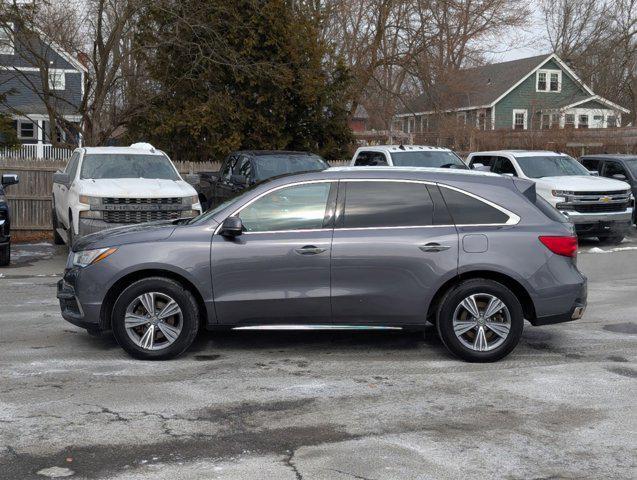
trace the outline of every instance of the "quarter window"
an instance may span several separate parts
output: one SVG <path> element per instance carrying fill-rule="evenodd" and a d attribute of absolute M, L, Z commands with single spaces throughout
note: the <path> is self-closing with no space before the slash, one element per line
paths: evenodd
<path fill-rule="evenodd" d="M 342 226 L 346 228 L 421 226 L 432 225 L 433 204 L 425 184 L 404 182 L 364 181 L 362 182 L 346 182 L 347 188 L 345 199 L 344 217 Z"/>
<path fill-rule="evenodd" d="M 442 194 L 452 217 L 456 225 L 475 225 L 504 224 L 509 220 L 509 216 L 503 212 L 473 197 L 449 188 L 441 187 Z"/>
<path fill-rule="evenodd" d="M 281 231 L 307 229 L 320 229 L 323 225 L 331 182 L 321 182 L 287 187 L 275 190 L 256 200 L 241 211 L 239 215 L 247 232 Z"/>

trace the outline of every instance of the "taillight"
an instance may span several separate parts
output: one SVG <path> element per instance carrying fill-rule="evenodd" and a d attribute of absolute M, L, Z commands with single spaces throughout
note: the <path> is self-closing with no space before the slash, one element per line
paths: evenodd
<path fill-rule="evenodd" d="M 576 236 L 540 236 L 539 239 L 549 250 L 558 255 L 569 257 L 575 257 L 577 254 L 578 242 Z"/>

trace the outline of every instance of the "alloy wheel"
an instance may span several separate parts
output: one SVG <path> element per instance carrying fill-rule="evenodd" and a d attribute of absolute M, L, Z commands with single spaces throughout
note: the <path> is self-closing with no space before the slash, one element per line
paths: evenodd
<path fill-rule="evenodd" d="M 466 347 L 474 351 L 484 352 L 492 350 L 503 344 L 508 336 L 511 328 L 511 315 L 505 303 L 494 295 L 485 293 L 477 293 L 468 296 L 459 303 L 454 312 L 453 319 L 453 330 L 459 341 Z"/>
<path fill-rule="evenodd" d="M 181 309 L 175 300 L 168 295 L 158 292 L 148 292 L 137 297 L 130 303 L 126 309 L 124 321 L 127 334 L 136 345 L 147 350 L 161 350 L 173 344 L 180 336 L 183 325 L 183 317 Z"/>

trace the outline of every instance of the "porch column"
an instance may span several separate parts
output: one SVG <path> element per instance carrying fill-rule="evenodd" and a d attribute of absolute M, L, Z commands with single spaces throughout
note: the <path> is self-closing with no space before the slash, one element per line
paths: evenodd
<path fill-rule="evenodd" d="M 36 120 L 37 130 L 37 136 L 36 153 L 36 157 L 41 160 L 44 156 L 43 139 L 44 139 L 43 120 Z"/>

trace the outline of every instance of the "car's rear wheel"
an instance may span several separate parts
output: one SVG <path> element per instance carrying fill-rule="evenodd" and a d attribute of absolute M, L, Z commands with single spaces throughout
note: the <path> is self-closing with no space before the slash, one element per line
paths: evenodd
<path fill-rule="evenodd" d="M 164 277 L 151 277 L 134 282 L 122 292 L 115 303 L 112 314 L 112 326 L 115 337 L 122 348 L 132 356 L 141 359 L 158 360 L 172 358 L 182 354 L 192 343 L 198 331 L 199 319 L 197 303 L 193 295 L 178 282 Z"/>
<path fill-rule="evenodd" d="M 508 355 L 519 342 L 523 330 L 524 320 L 523 309 L 516 295 L 499 282 L 486 279 L 471 279 L 462 282 L 452 289 L 443 297 L 438 312 L 438 332 L 444 344 L 452 353 L 466 361 L 475 362 L 487 362 L 496 361 Z"/>
<path fill-rule="evenodd" d="M 607 235 L 605 236 L 599 236 L 598 238 L 601 243 L 609 245 L 617 245 L 621 243 L 625 237 L 624 235 Z"/>
<path fill-rule="evenodd" d="M 5 266 L 9 265 L 10 261 L 10 257 L 11 247 L 10 243 L 1 248 L 0 246 L 0 266 Z"/>

